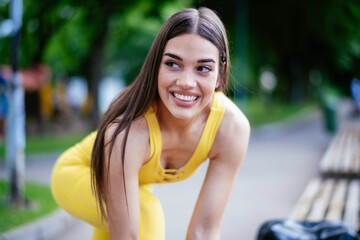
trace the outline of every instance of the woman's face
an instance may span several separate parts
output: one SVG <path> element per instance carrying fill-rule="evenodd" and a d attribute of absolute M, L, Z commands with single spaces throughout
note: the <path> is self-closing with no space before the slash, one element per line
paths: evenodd
<path fill-rule="evenodd" d="M 187 120 L 194 117 L 206 109 L 210 109 L 212 101 L 213 94 L 218 83 L 219 65 L 219 52 L 216 46 L 209 41 L 196 34 L 183 34 L 169 40 L 165 47 L 159 71 L 158 80 L 158 90 L 161 102 L 159 107 L 165 107 L 175 118 Z"/>

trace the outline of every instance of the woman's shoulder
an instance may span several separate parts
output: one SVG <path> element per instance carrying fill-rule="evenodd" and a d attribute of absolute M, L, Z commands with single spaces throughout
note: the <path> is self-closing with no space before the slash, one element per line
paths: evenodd
<path fill-rule="evenodd" d="M 224 99 L 224 114 L 218 129 L 211 153 L 213 156 L 227 150 L 236 149 L 242 151 L 247 148 L 247 146 L 250 134 L 250 126 L 249 122 L 247 118 L 240 108 L 231 100 L 225 96 Z"/>
<path fill-rule="evenodd" d="M 139 156 L 144 156 L 146 159 L 150 154 L 149 131 L 146 119 L 144 116 L 141 116 L 132 121 L 130 127 L 127 137 L 126 142 L 126 152 L 137 152 Z M 105 132 L 105 142 L 110 141 L 116 130 L 122 117 L 118 117 L 112 124 L 110 124 L 107 128 Z M 125 141 L 127 128 L 121 130 L 117 136 L 114 143 L 114 147 L 118 148 L 122 146 L 124 139 Z"/>
<path fill-rule="evenodd" d="M 228 127 L 232 128 L 230 127 L 236 128 L 236 130 L 241 131 L 245 133 L 249 131 L 250 131 L 250 126 L 249 122 L 247 118 L 241 109 L 231 100 L 227 97 L 225 95 L 224 103 L 225 109 L 224 114 L 221 125 L 223 125 L 223 130 L 235 130 L 233 129 L 228 129 Z"/>

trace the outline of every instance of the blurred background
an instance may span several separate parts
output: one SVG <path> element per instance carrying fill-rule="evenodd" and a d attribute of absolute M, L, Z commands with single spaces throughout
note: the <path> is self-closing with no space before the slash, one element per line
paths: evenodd
<path fill-rule="evenodd" d="M 261 104 L 265 103 L 267 109 L 276 105 L 295 106 L 321 100 L 322 94 L 331 94 L 350 95 L 350 81 L 359 75 L 360 43 L 360 3 L 356 1 L 339 1 L 333 0 L 324 2 L 302 1 L 245 1 L 225 0 L 221 2 L 210 0 L 191 0 L 179 1 L 163 0 L 113 1 L 109 0 L 103 1 L 94 0 L 84 1 L 61 0 L 48 2 L 27 0 L 23 2 L 22 26 L 20 32 L 18 60 L 19 69 L 29 78 L 25 91 L 26 129 L 28 134 L 49 133 L 63 127 L 68 130 L 74 125 L 74 119 L 84 121 L 90 129 L 95 129 L 101 116 L 113 98 L 136 77 L 153 40 L 162 24 L 171 14 L 184 7 L 208 6 L 218 12 L 228 30 L 232 64 L 232 71 L 229 95 L 239 102 L 246 102 L 244 109 L 248 114 L 252 124 L 256 125 L 262 123 L 258 117 L 253 115 L 256 108 L 261 108 Z M 11 71 L 12 41 L 11 34 L 7 34 L 10 0 L 0 0 L 0 36 L 1 76 L 6 79 Z"/>
<path fill-rule="evenodd" d="M 215 10 L 223 21 L 228 32 L 232 65 L 228 95 L 238 104 L 248 117 L 253 128 L 269 123 L 279 121 L 315 108 L 321 109 L 324 115 L 324 131 L 332 132 L 337 129 L 336 116 L 339 99 L 346 97 L 353 98 L 360 90 L 352 91 L 351 84 L 360 74 L 360 2 L 356 0 L 299 1 L 231 0 L 138 0 L 126 1 L 104 0 L 58 0 L 46 1 L 24 0 L 21 4 L 21 25 L 17 31 L 11 15 L 12 0 L 0 0 L 0 165 L 4 170 L 7 147 L 5 120 L 10 111 L 7 96 L 9 90 L 8 85 L 14 78 L 14 73 L 20 73 L 24 92 L 25 132 L 25 159 L 35 154 L 61 153 L 95 128 L 110 103 L 137 75 L 149 49 L 163 22 L 171 15 L 182 8 L 205 6 Z M 6 197 L 8 191 L 7 184 L 3 180 L 1 194 Z M 352 114 L 358 114 L 355 100 Z"/>

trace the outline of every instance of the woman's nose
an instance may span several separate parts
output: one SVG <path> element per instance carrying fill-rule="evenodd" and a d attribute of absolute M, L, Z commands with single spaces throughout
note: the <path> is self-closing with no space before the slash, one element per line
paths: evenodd
<path fill-rule="evenodd" d="M 176 83 L 178 86 L 184 89 L 188 89 L 195 88 L 196 86 L 196 82 L 195 78 L 192 73 L 191 73 L 188 71 L 183 71 L 182 73 L 177 80 Z"/>

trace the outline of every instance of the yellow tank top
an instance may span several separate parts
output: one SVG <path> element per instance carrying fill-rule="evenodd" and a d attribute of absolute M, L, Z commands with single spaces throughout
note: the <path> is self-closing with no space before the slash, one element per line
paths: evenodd
<path fill-rule="evenodd" d="M 162 150 L 162 141 L 160 129 L 154 110 L 150 108 L 145 115 L 149 129 L 151 153 L 148 161 L 140 168 L 139 175 L 139 184 L 160 183 L 166 183 L 184 180 L 194 174 L 201 164 L 206 160 L 211 149 L 225 109 L 224 103 L 225 95 L 221 92 L 215 92 L 210 113 L 206 122 L 202 135 L 196 148 L 193 154 L 186 164 L 181 169 L 164 169 L 160 162 L 160 157 Z"/>

